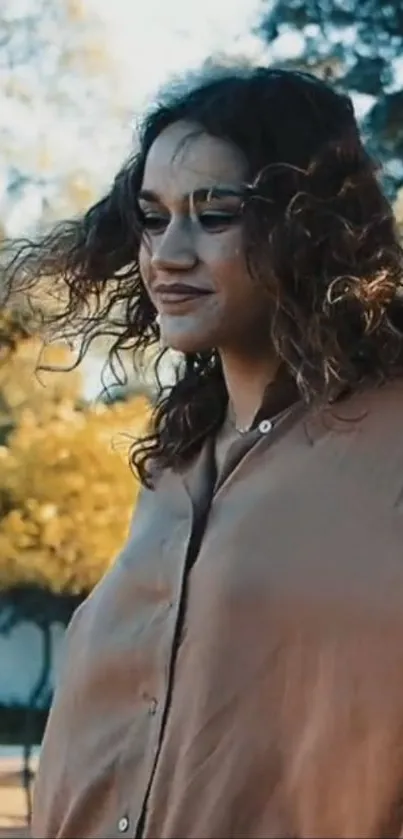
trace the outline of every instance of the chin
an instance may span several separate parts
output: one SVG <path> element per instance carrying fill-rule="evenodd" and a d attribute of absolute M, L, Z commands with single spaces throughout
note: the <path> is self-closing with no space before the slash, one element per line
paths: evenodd
<path fill-rule="evenodd" d="M 213 350 L 216 345 L 211 335 L 207 335 L 191 333 L 184 333 L 180 334 L 166 333 L 162 332 L 161 337 L 161 342 L 162 346 L 183 354 L 193 354 L 203 352 L 207 352 Z"/>

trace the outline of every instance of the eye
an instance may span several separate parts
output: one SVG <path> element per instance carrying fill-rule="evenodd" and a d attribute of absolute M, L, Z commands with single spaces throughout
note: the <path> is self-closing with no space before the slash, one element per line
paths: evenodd
<path fill-rule="evenodd" d="M 169 223 L 169 218 L 161 214 L 154 212 L 141 212 L 141 220 L 143 229 L 152 232 L 163 232 Z"/>
<path fill-rule="evenodd" d="M 210 230 L 216 230 L 225 228 L 239 222 L 241 214 L 241 210 L 231 211 L 220 211 L 206 211 L 199 214 L 198 219 L 203 228 Z"/>

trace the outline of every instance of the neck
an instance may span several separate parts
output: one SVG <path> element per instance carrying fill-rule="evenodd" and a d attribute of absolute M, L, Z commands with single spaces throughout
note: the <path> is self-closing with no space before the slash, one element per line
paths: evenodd
<path fill-rule="evenodd" d="M 269 354 L 262 359 L 239 357 L 228 353 L 222 353 L 221 358 L 224 376 L 228 393 L 230 407 L 236 427 L 241 430 L 249 428 L 252 424 L 255 416 L 261 406 L 267 386 L 275 379 L 279 365 L 278 359 Z"/>

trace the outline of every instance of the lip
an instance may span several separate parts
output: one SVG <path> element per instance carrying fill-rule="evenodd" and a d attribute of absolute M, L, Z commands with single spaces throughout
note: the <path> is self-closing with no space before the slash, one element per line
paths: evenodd
<path fill-rule="evenodd" d="M 182 298 L 180 299 L 204 296 L 211 294 L 213 290 L 200 287 L 187 283 L 180 283 L 176 282 L 174 283 L 160 283 L 155 286 L 154 290 L 158 297 L 169 299 Z"/>
<path fill-rule="evenodd" d="M 154 292 L 157 302 L 157 308 L 168 314 L 185 314 L 203 303 L 203 301 L 213 294 L 212 290 L 185 283 L 159 283 L 154 288 Z"/>

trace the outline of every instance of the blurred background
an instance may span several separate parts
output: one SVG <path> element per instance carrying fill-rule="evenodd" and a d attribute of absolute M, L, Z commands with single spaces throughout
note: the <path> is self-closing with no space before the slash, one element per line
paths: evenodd
<path fill-rule="evenodd" d="M 230 0 L 146 0 L 0 0 L 0 238 L 30 236 L 58 220 L 78 214 L 101 195 L 135 142 L 136 124 L 160 85 L 171 76 L 202 66 L 263 63 L 307 69 L 337 83 L 351 94 L 368 148 L 381 161 L 384 186 L 394 204 L 400 225 L 403 220 L 403 6 L 400 0 Z M 64 631 L 73 611 L 105 572 L 125 539 L 138 488 L 127 462 L 131 438 L 143 429 L 156 391 L 149 365 L 114 387 L 106 366 L 108 343 L 100 341 L 73 372 L 38 372 L 38 362 L 67 368 L 74 359 L 70 348 L 55 344 L 44 350 L 40 328 L 23 302 L 0 310 L 0 836 L 22 836 L 30 815 L 32 779 L 56 676 Z M 101 372 L 110 385 L 107 395 L 103 390 Z"/>

